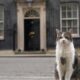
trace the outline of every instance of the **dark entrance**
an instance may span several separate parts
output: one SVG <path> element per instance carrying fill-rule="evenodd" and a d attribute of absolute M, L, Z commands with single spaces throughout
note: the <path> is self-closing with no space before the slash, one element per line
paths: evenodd
<path fill-rule="evenodd" d="M 25 19 L 24 22 L 24 47 L 25 51 L 36 51 L 40 50 L 40 20 L 38 19 Z"/>

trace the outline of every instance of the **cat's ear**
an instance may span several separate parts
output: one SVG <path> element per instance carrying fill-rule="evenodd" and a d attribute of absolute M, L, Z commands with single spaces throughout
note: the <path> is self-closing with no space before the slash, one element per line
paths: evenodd
<path fill-rule="evenodd" d="M 61 32 L 60 31 L 59 29 L 56 29 L 56 32 L 57 34 Z"/>

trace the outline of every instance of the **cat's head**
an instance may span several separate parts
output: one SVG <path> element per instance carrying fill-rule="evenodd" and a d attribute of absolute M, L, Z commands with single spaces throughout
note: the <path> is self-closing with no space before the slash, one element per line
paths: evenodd
<path fill-rule="evenodd" d="M 56 41 L 60 44 L 62 45 L 66 45 L 70 44 L 71 41 L 72 43 L 72 29 L 70 29 L 70 30 L 66 32 L 62 32 L 57 29 L 56 28 L 57 37 Z"/>

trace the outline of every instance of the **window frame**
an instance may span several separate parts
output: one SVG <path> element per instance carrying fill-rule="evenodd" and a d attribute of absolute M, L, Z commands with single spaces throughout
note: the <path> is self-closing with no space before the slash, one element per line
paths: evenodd
<path fill-rule="evenodd" d="M 61 3 L 60 6 L 60 30 L 62 31 L 63 26 L 62 25 L 62 21 L 65 20 L 66 21 L 73 20 L 71 21 L 76 20 L 77 22 L 77 27 L 76 30 L 77 28 L 77 33 L 73 33 L 72 36 L 75 37 L 80 37 L 79 32 L 80 32 L 79 29 L 79 4 L 77 3 Z M 69 18 L 66 16 L 64 19 L 62 16 L 62 6 L 67 5 L 71 5 L 69 4 L 73 5 L 76 4 L 77 6 L 77 14 L 76 18 L 71 17 Z M 67 11 L 65 10 L 66 11 L 66 15 L 67 15 Z M 72 9 L 70 10 L 72 11 Z M 68 29 L 67 27 L 66 29 Z M 71 12 L 71 13 L 72 13 L 73 12 Z M 68 23 L 67 24 L 68 26 Z"/>
<path fill-rule="evenodd" d="M 1 22 L 3 25 L 3 30 L 1 30 L 3 34 L 3 35 L 0 35 L 0 40 L 4 40 L 4 5 L 2 4 L 0 4 L 0 5 L 3 9 L 3 20 L 0 20 L 0 24 Z"/>

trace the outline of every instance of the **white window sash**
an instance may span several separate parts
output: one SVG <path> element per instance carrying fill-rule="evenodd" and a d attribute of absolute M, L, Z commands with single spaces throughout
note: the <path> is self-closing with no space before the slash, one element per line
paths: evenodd
<path fill-rule="evenodd" d="M 60 29 L 62 32 L 62 8 L 61 10 L 62 6 L 61 4 L 60 11 Z"/>
<path fill-rule="evenodd" d="M 61 18 L 61 20 L 77 20 L 79 18 Z"/>
<path fill-rule="evenodd" d="M 67 13 L 67 9 L 65 10 L 66 12 L 66 18 L 62 18 L 62 4 L 60 7 L 60 30 L 62 31 L 63 26 L 62 25 L 62 21 L 65 20 L 65 21 L 68 20 L 73 20 L 71 21 L 76 20 L 77 20 L 77 24 L 76 28 L 77 26 L 76 30 L 77 28 L 77 33 L 73 33 L 72 36 L 75 37 L 79 37 L 79 8 L 77 4 L 77 17 L 76 18 L 70 17 L 72 18 L 68 18 Z M 67 29 L 68 23 L 67 23 L 65 28 Z M 64 4 L 63 3 L 63 5 L 64 5 Z M 72 24 L 71 23 L 71 25 L 72 25 Z"/>
<path fill-rule="evenodd" d="M 79 7 L 77 5 L 77 27 L 78 37 L 79 35 Z"/>

